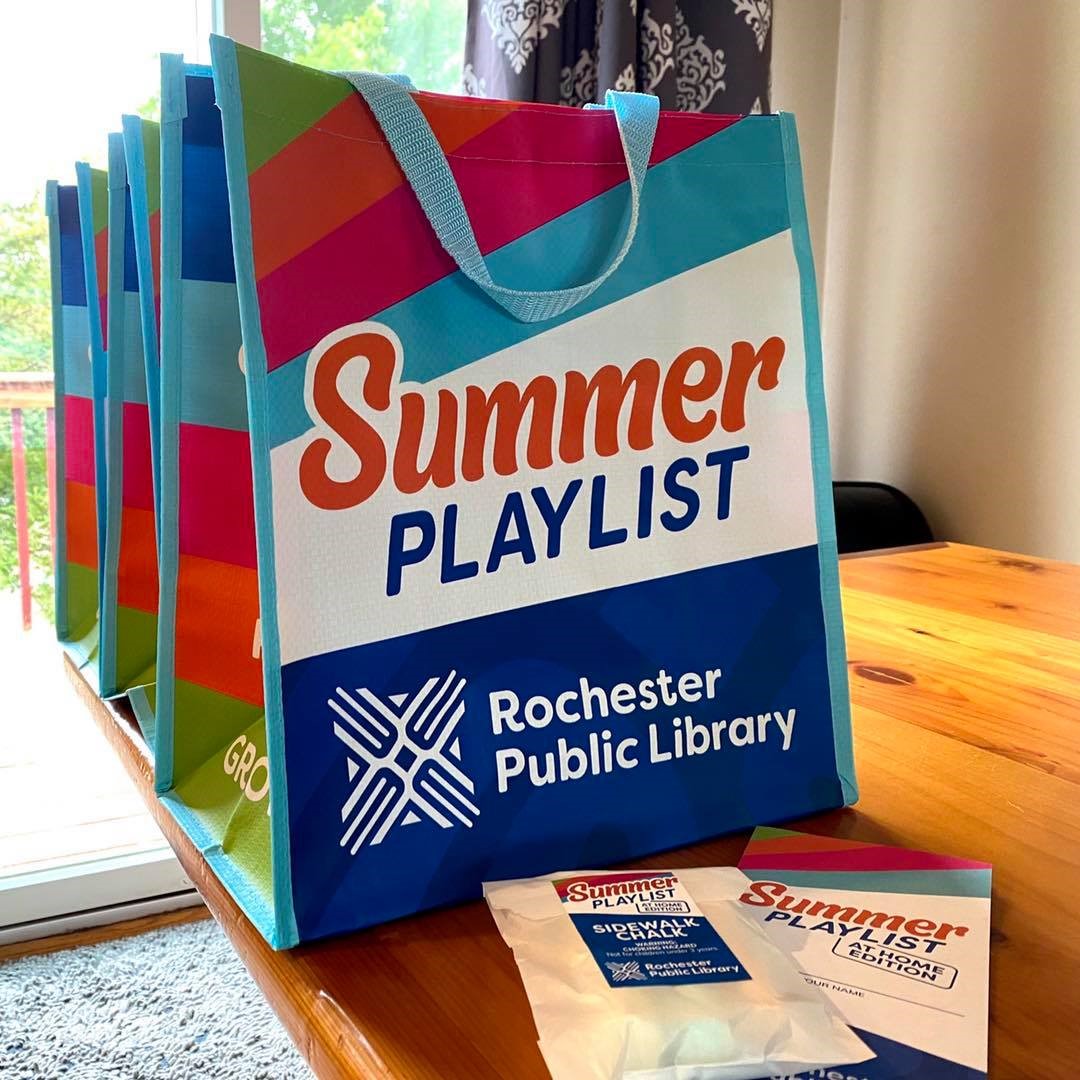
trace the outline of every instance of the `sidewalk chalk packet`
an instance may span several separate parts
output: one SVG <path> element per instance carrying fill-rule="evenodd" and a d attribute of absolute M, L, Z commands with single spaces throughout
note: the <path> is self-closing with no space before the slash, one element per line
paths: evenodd
<path fill-rule="evenodd" d="M 753 1080 L 765 1076 L 786 1076 L 838 1063 L 862 1062 L 872 1055 L 822 993 L 810 985 L 737 900 L 750 883 L 737 869 L 728 867 L 670 870 L 576 871 L 524 880 L 486 883 L 483 891 L 503 938 L 513 950 L 536 1021 L 540 1048 L 554 1080 L 683 1080 Z"/>
<path fill-rule="evenodd" d="M 236 639 L 205 657 L 205 667 L 244 692 L 201 684 L 195 723 L 181 730 L 178 695 L 172 753 L 201 778 L 197 791 L 159 769 L 158 785 L 267 938 L 278 948 L 479 895 L 481 881 L 624 859 L 754 823 L 836 806 L 855 799 L 815 294 L 794 124 L 788 115 L 729 117 L 659 112 L 655 98 L 613 93 L 606 108 L 585 110 L 414 93 L 395 78 L 319 73 L 216 37 L 212 41 L 247 392 L 235 414 L 226 351 L 182 351 L 178 387 L 170 382 L 166 215 L 163 205 L 163 518 L 177 406 L 181 518 L 204 484 L 227 513 L 205 516 L 202 534 L 182 522 L 180 559 L 174 687 L 181 688 L 180 592 L 215 558 L 242 567 L 233 593 L 204 592 L 220 605 L 186 627 Z M 205 139 L 189 151 L 190 95 L 183 123 L 184 200 L 196 160 L 206 169 L 196 189 L 217 214 L 216 160 Z M 229 438 L 212 439 L 183 387 L 222 384 L 214 408 L 230 408 Z M 183 299 L 224 295 L 189 283 L 186 245 Z M 173 113 L 163 92 L 163 174 Z M 224 308 L 189 301 L 211 326 Z M 244 501 L 239 481 L 249 460 L 254 500 Z M 165 685 L 166 629 L 161 630 L 158 691 Z M 229 815 L 270 791 L 243 823 Z M 163 528 L 163 598 L 171 564 Z"/>
<path fill-rule="evenodd" d="M 988 997 L 991 865 L 966 859 L 761 827 L 755 831 L 739 865 L 754 882 L 740 899 L 777 944 L 790 954 L 808 982 L 824 990 L 846 1020 L 878 1056 L 850 1073 L 857 1080 L 977 1080 L 987 1073 Z"/>
<path fill-rule="evenodd" d="M 78 669 L 97 687 L 99 626 L 97 501 L 96 440 L 96 403 L 99 391 L 104 396 L 104 373 L 99 374 L 92 362 L 88 306 L 78 188 L 49 181 L 46 188 L 46 213 L 49 227 L 56 449 L 55 460 L 56 523 L 55 582 L 55 622 L 57 638 Z"/>
<path fill-rule="evenodd" d="M 143 346 L 140 302 L 131 191 L 128 181 L 123 134 L 111 133 L 108 139 L 108 207 L 106 448 L 107 471 L 105 552 L 101 620 L 101 693 L 105 698 L 124 694 L 154 683 L 157 629 L 158 583 L 150 409 Z"/>

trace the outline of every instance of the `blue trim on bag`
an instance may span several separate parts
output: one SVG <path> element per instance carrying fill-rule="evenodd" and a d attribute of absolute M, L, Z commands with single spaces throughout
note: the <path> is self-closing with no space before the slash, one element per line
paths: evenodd
<path fill-rule="evenodd" d="M 95 499 L 97 532 L 98 590 L 99 617 L 101 611 L 104 573 L 107 509 L 106 503 L 107 467 L 105 435 L 105 414 L 107 387 L 107 361 L 102 334 L 99 290 L 94 245 L 91 167 L 87 162 L 77 162 L 76 173 L 84 272 L 86 288 L 93 391 L 95 485 Z"/>
<path fill-rule="evenodd" d="M 160 343 L 161 517 L 159 533 L 159 583 L 155 757 L 155 791 L 163 796 L 174 784 L 175 653 L 174 649 L 179 536 L 178 509 L 178 420 L 182 353 L 181 346 L 181 267 L 182 123 L 186 110 L 183 57 L 175 54 L 162 54 L 161 129 L 161 330 Z"/>
<path fill-rule="evenodd" d="M 149 207 L 142 124 L 141 117 L 127 115 L 122 118 L 126 162 L 132 203 L 132 216 L 139 287 L 139 300 L 147 399 L 150 427 L 156 527 L 160 532 L 161 514 L 160 477 L 160 415 L 159 348 L 155 307 L 152 247 L 149 223 Z"/>
<path fill-rule="evenodd" d="M 241 94 L 235 43 L 226 37 L 210 35 L 216 97 L 222 116 L 231 226 L 245 362 L 252 459 L 258 567 L 266 737 L 270 771 L 271 859 L 273 907 L 273 935 L 265 935 L 274 947 L 289 947 L 299 942 L 293 897 L 287 783 L 281 688 L 271 482 L 269 472 L 269 422 L 267 402 L 267 369 L 253 259 L 248 180 Z"/>
<path fill-rule="evenodd" d="M 128 690 L 128 699 L 145 742 L 150 752 L 152 759 L 155 755 L 156 733 L 156 715 L 149 702 L 148 689 L 156 684 L 145 684 L 132 687 Z"/>
<path fill-rule="evenodd" d="M 276 949 L 285 947 L 296 942 L 281 943 L 277 935 L 273 910 L 238 868 L 233 860 L 177 794 L 172 791 L 161 794 L 161 801 L 194 844 L 222 884 L 271 946 Z"/>
<path fill-rule="evenodd" d="M 853 751 L 848 678 L 840 588 L 830 461 L 830 452 L 816 283 L 802 180 L 801 165 L 795 121 L 792 114 L 782 112 L 779 116 L 784 149 L 785 169 L 793 246 L 799 271 L 804 334 L 806 394 L 810 423 L 811 459 L 819 553 L 820 585 L 828 654 L 828 663 L 837 769 L 846 806 L 858 801 L 858 792 Z"/>
<path fill-rule="evenodd" d="M 122 496 L 123 454 L 122 429 L 125 350 L 124 334 L 124 263 L 126 170 L 123 151 L 123 136 L 118 133 L 108 133 L 108 181 L 107 326 L 109 347 L 106 354 L 106 458 L 108 465 L 106 480 L 106 525 L 99 642 L 100 692 L 104 698 L 116 696 L 116 649 L 118 582 Z"/>
<path fill-rule="evenodd" d="M 191 276 L 191 265 L 181 256 L 186 273 L 181 282 L 184 310 L 198 313 L 198 318 L 186 320 L 181 348 L 181 359 L 184 381 L 184 396 L 179 405 L 178 422 L 226 429 L 247 433 L 249 428 L 246 386 L 239 364 L 206 363 L 206 356 L 220 356 L 225 342 L 234 342 L 238 350 L 242 339 L 235 281 L 200 280 Z M 190 206 L 198 198 L 188 185 L 184 201 Z"/>
<path fill-rule="evenodd" d="M 91 403 L 93 396 L 93 375 L 89 360 L 89 331 L 85 304 L 75 305 L 64 304 L 61 309 L 64 346 L 64 385 L 66 396 L 81 396 Z M 61 247 L 61 264 L 66 256 Z M 81 265 L 81 244 L 78 256 Z"/>
<path fill-rule="evenodd" d="M 52 349 L 54 376 L 54 419 L 55 441 L 54 466 L 56 556 L 54 560 L 54 615 L 58 639 L 62 641 L 69 635 L 67 593 L 65 443 L 64 401 L 65 397 L 63 316 L 58 183 L 54 179 L 46 182 L 44 211 L 48 220 L 51 299 Z"/>

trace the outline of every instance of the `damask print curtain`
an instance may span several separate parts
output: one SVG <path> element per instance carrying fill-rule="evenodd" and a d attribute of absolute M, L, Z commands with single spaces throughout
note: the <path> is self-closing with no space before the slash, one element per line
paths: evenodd
<path fill-rule="evenodd" d="M 664 109 L 735 114 L 769 111 L 772 0 L 470 0 L 464 74 L 465 92 L 478 96 L 579 106 L 602 100 L 607 88 L 657 94 Z"/>

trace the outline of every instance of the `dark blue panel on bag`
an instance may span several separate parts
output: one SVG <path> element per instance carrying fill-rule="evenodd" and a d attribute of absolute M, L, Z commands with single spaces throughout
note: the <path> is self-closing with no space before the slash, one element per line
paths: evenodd
<path fill-rule="evenodd" d="M 182 226 L 181 276 L 187 280 L 235 282 L 225 162 L 220 112 L 214 100 L 213 79 L 207 75 L 188 75 L 186 79 L 187 115 L 183 121 L 182 178 L 183 219 Z"/>
<path fill-rule="evenodd" d="M 835 759 L 816 547 L 808 547 L 513 610 L 293 662 L 282 669 L 294 902 L 302 940 L 373 924 L 431 906 L 478 896 L 482 881 L 609 863 L 756 823 L 786 819 L 843 803 Z M 587 691 L 655 680 L 661 668 L 670 676 L 721 669 L 712 700 L 653 705 L 622 713 Z M 489 695 L 505 692 L 552 701 L 569 691 L 562 711 L 569 716 L 590 696 L 590 715 L 569 723 L 555 715 L 546 726 L 494 734 Z M 513 750 L 530 758 L 542 778 L 549 759 L 557 779 L 534 786 L 528 770 L 499 782 L 496 762 Z M 786 717 L 797 710 L 788 750 L 773 711 Z M 713 724 L 721 722 L 719 748 L 713 748 Z"/>
<path fill-rule="evenodd" d="M 77 187 L 73 185 L 57 186 L 57 206 L 60 235 L 61 298 L 64 305 L 75 306 L 86 306 L 87 301 L 81 237 Z"/>
<path fill-rule="evenodd" d="M 125 187 L 124 257 L 123 289 L 127 292 L 137 293 L 139 289 L 134 230 L 130 187 Z"/>

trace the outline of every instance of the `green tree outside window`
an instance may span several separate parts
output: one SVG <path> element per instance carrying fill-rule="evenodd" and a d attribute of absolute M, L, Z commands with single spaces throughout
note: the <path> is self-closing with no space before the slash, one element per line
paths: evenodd
<path fill-rule="evenodd" d="M 51 371 L 51 317 L 47 222 L 41 197 L 24 204 L 0 204 L 0 372 Z M 34 409 L 23 412 L 26 451 L 31 557 L 40 584 L 35 588 L 35 598 L 47 614 L 52 616 L 51 552 L 48 506 L 44 410 Z M 0 412 L 0 591 L 18 587 L 18 573 L 10 423 L 7 412 Z"/>
<path fill-rule="evenodd" d="M 407 72 L 419 89 L 453 93 L 460 92 L 466 16 L 466 0 L 264 0 L 262 8 L 263 49 L 306 65 L 329 70 L 370 70 L 388 73 Z"/>

